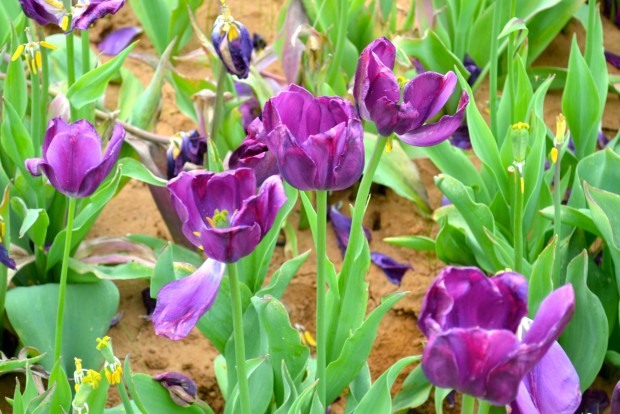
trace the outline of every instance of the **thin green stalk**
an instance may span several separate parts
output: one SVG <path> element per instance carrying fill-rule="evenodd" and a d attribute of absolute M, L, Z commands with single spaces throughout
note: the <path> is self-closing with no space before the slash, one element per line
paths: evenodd
<path fill-rule="evenodd" d="M 352 217 L 352 221 L 350 235 L 350 240 L 353 240 L 357 237 L 361 237 L 362 231 L 362 225 L 365 209 L 373 178 L 376 170 L 378 166 L 386 145 L 387 137 L 378 136 L 370 161 L 366 164 L 366 168 L 356 195 L 355 208 Z M 346 249 L 345 261 L 350 260 L 349 256 L 353 254 L 352 249 Z"/>
<path fill-rule="evenodd" d="M 82 74 L 87 74 L 90 70 L 90 44 L 89 31 L 84 29 L 81 33 L 81 47 L 82 69 Z M 94 119 L 94 104 L 88 104 L 83 107 L 80 111 L 79 117 L 86 119 L 93 123 Z"/>
<path fill-rule="evenodd" d="M 555 249 L 555 257 L 553 271 L 553 279 L 556 284 L 560 283 L 561 262 L 560 261 L 560 246 L 561 220 L 561 203 L 562 199 L 561 188 L 561 146 L 556 147 L 557 153 L 557 159 L 554 165 L 554 191 L 553 195 L 554 211 L 554 233 L 557 237 Z"/>
<path fill-rule="evenodd" d="M 74 41 L 74 37 L 73 32 L 66 34 L 66 57 L 67 67 L 68 89 L 75 83 L 75 62 Z M 70 106 L 71 114 L 71 121 L 75 121 L 77 118 L 77 113 L 75 108 L 72 103 Z M 71 23 L 69 20 L 69 26 Z"/>
<path fill-rule="evenodd" d="M 49 57 L 47 48 L 41 47 L 42 66 L 41 71 L 41 76 L 42 80 L 41 85 L 41 96 L 39 109 L 40 113 L 40 125 L 41 131 L 45 131 L 47 122 L 47 114 L 49 98 Z M 37 33 L 40 41 L 45 40 L 45 35 L 41 26 L 37 25 Z M 40 152 L 40 149 L 36 150 Z"/>
<path fill-rule="evenodd" d="M 514 112 L 515 86 L 514 60 L 516 32 L 512 32 L 509 37 L 507 49 L 507 61 L 508 77 L 507 79 L 508 87 L 511 99 L 508 100 L 508 104 L 510 120 L 510 124 L 514 124 L 516 120 Z M 511 0 L 510 7 L 510 14 L 509 18 L 515 17 L 516 11 L 516 0 Z"/>
<path fill-rule="evenodd" d="M 237 263 L 231 263 L 227 265 L 230 286 L 233 321 L 233 332 L 235 344 L 235 355 L 238 385 L 239 389 L 239 397 L 242 414 L 250 414 L 250 402 L 249 389 L 246 371 L 245 360 L 245 347 L 243 325 L 243 319 L 240 289 L 237 272 Z"/>
<path fill-rule="evenodd" d="M 317 257 L 317 279 L 316 290 L 317 288 L 316 309 L 317 375 L 318 382 L 317 387 L 318 397 L 323 407 L 327 407 L 326 394 L 326 353 L 327 349 L 326 326 L 327 319 L 326 310 L 326 260 L 327 256 L 326 247 L 326 226 L 327 204 L 327 191 L 316 191 L 317 216 L 315 246 Z"/>
<path fill-rule="evenodd" d="M 489 402 L 486 401 L 481 399 L 478 399 L 478 414 L 488 414 L 490 409 L 490 405 Z"/>
<path fill-rule="evenodd" d="M 330 65 L 327 78 L 329 85 L 337 85 L 336 79 L 339 73 L 344 50 L 344 43 L 346 39 L 346 35 L 348 23 L 348 0 L 340 0 L 338 8 L 338 18 L 337 35 L 333 58 L 333 60 Z"/>
<path fill-rule="evenodd" d="M 498 57 L 498 38 L 502 16 L 502 1 L 496 1 L 493 17 L 492 30 L 490 49 L 490 69 L 489 86 L 490 90 L 489 94 L 489 105 L 491 129 L 495 136 L 497 136 L 497 95 Z M 479 75 L 479 79 L 484 77 Z"/>
<path fill-rule="evenodd" d="M 210 139 L 215 143 L 216 141 L 216 135 L 220 127 L 222 120 L 224 111 L 223 110 L 224 103 L 223 98 L 226 80 L 226 69 L 223 63 L 222 65 L 221 63 L 218 75 L 216 94 L 216 101 L 213 116 L 211 127 L 212 127 Z M 211 172 L 213 166 L 209 165 L 209 157 L 205 157 L 205 168 Z"/>
<path fill-rule="evenodd" d="M 76 199 L 72 197 L 69 197 L 65 243 L 61 271 L 59 293 L 58 307 L 56 325 L 56 332 L 54 352 L 54 362 L 57 362 L 61 356 L 63 332 L 64 310 L 66 291 L 68 268 L 69 259 L 71 248 L 71 242 L 76 203 Z"/>
<path fill-rule="evenodd" d="M 522 273 L 523 245 L 523 179 L 519 171 L 515 167 L 514 176 L 514 212 L 513 216 L 514 258 L 514 268 L 515 272 Z"/>
<path fill-rule="evenodd" d="M 123 405 L 124 409 L 127 414 L 133 414 L 134 412 L 132 407 L 131 402 L 126 389 L 125 386 L 122 381 L 116 385 L 119 392 Z"/>
<path fill-rule="evenodd" d="M 475 403 L 476 399 L 473 397 L 469 395 L 465 394 L 462 395 L 461 408 L 461 414 L 472 414 L 474 413 Z"/>
<path fill-rule="evenodd" d="M 39 74 L 37 70 L 37 74 L 30 72 L 31 86 L 31 119 L 32 117 L 31 129 L 32 139 L 34 148 L 40 148 L 42 142 L 41 123 L 40 119 L 41 115 L 40 108 L 41 88 Z M 36 67 L 37 63 L 33 61 L 31 66 Z"/>

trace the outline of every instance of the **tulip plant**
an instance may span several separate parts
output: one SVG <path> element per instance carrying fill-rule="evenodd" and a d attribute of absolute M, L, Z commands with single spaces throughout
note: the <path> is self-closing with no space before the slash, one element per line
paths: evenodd
<path fill-rule="evenodd" d="M 196 327 L 220 353 L 212 362 L 227 414 L 368 413 L 404 413 L 425 403 L 434 387 L 435 409 L 440 413 L 445 399 L 458 397 L 461 413 L 571 413 L 593 411 L 587 397 L 597 376 L 619 365 L 620 204 L 618 136 L 607 140 L 602 122 L 607 96 L 618 78 L 607 72 L 602 23 L 597 4 L 580 0 L 413 1 L 404 9 L 394 0 L 286 0 L 278 19 L 277 38 L 266 40 L 235 18 L 242 11 L 222 0 L 215 6 L 199 0 L 5 0 L 0 5 L 0 190 L 0 313 L 6 312 L 3 335 L 15 334 L 24 349 L 9 361 L 2 353 L 0 374 L 19 369 L 25 376 L 25 389 L 18 385 L 10 401 L 14 413 L 215 413 L 195 382 L 183 373 L 134 374 L 128 355 L 122 363 L 106 333 L 119 306 L 118 280 L 145 279 L 155 304 L 151 318 L 153 332 L 172 341 L 183 341 Z M 405 235 L 388 239 L 393 244 L 431 252 L 445 264 L 426 291 L 420 312 L 411 321 L 425 338 L 420 355 L 406 355 L 373 379 L 368 362 L 382 319 L 398 301 L 411 300 L 405 292 L 391 293 L 370 310 L 368 271 L 374 262 L 397 287 L 413 268 L 369 247 L 372 232 L 363 225 L 374 182 L 388 187 L 439 223 L 435 236 Z M 131 178 L 147 183 L 173 241 L 140 235 L 90 240 L 88 234 L 101 211 Z M 314 331 L 293 325 L 282 297 L 311 252 L 297 253 L 296 233 L 308 226 L 314 242 L 316 294 Z M 583 52 L 574 38 L 567 68 L 542 68 L 532 64 L 574 16 L 586 32 Z M 164 136 L 157 133 L 164 84 L 172 86 L 179 111 L 195 124 L 195 129 Z M 117 27 L 92 50 L 89 28 L 131 6 L 142 27 Z M 434 180 L 445 201 L 434 211 L 413 159 L 428 157 L 440 171 Z M 554 114 L 555 124 L 546 124 L 545 98 L 551 89 L 562 89 L 562 114 Z M 153 77 L 146 88 L 125 63 L 131 58 L 152 65 Z M 206 79 L 193 79 L 181 71 L 178 62 L 209 68 Z M 117 108 L 107 108 L 103 98 L 111 82 L 121 83 Z M 354 193 L 351 206 L 329 205 L 331 195 L 344 189 Z M 329 219 L 342 255 L 341 266 L 327 246 Z M 143 33 L 156 55 L 137 53 L 135 37 Z M 273 259 L 280 240 L 293 255 L 282 263 Z M 620 382 L 611 395 L 611 413 L 620 412 Z M 114 386 L 121 402 L 116 408 L 107 406 L 109 387 Z M 488 104 L 475 94 L 486 81 L 489 87 Z M 617 2 L 604 2 L 604 12 L 615 19 Z M 209 7 L 207 24 L 196 17 L 203 6 Z M 392 388 L 401 373 L 407 373 L 402 385 Z M 272 69 L 277 61 L 284 75 Z"/>

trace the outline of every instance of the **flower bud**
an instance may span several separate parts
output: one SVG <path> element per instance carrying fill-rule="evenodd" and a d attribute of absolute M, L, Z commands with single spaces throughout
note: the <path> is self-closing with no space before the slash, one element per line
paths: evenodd
<path fill-rule="evenodd" d="M 196 401 L 197 389 L 196 383 L 190 378 L 182 374 L 174 372 L 165 372 L 153 375 L 153 379 L 161 383 L 161 385 L 167 389 L 172 400 L 178 405 L 182 407 L 188 407 Z"/>
<path fill-rule="evenodd" d="M 217 18 L 214 24 L 212 34 L 212 42 L 219 57 L 229 73 L 236 75 L 241 79 L 248 78 L 250 63 L 253 47 L 252 39 L 248 31 L 244 25 L 233 18 L 227 5 L 222 1 L 220 8 L 220 14 Z"/>
<path fill-rule="evenodd" d="M 513 158 L 516 164 L 521 164 L 525 161 L 525 157 L 528 146 L 529 140 L 529 126 L 527 123 L 519 122 L 511 127 L 510 135 L 512 143 L 513 151 Z"/>

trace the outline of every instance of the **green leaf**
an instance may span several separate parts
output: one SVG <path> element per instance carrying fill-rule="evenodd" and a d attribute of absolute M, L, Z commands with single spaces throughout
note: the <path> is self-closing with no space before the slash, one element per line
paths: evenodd
<path fill-rule="evenodd" d="M 134 375 L 131 367 L 129 354 L 128 353 L 124 360 L 123 369 L 123 377 L 124 383 L 128 389 L 129 393 L 133 399 L 132 402 L 142 414 L 148 414 L 148 412 L 142 403 L 134 383 Z"/>
<path fill-rule="evenodd" d="M 528 46 L 529 50 L 528 57 L 528 66 L 540 55 L 567 24 L 571 19 L 580 6 L 584 3 L 584 0 L 562 0 L 555 6 L 542 11 L 535 16 L 528 22 L 529 34 L 529 41 Z"/>
<path fill-rule="evenodd" d="M 83 75 L 70 87 L 67 93 L 67 97 L 76 109 L 80 109 L 84 106 L 98 99 L 104 95 L 108 83 L 116 73 L 120 69 L 129 53 L 130 53 L 138 42 L 134 42 L 111 60 Z"/>
<path fill-rule="evenodd" d="M 392 412 L 397 413 L 403 413 L 409 411 L 409 409 L 417 407 L 425 403 L 428 399 L 433 386 L 428 380 L 424 374 L 421 365 L 417 365 L 415 369 L 410 372 L 405 379 L 402 385 L 402 389 L 395 396 L 393 404 Z"/>
<path fill-rule="evenodd" d="M 596 82 L 592 73 L 581 53 L 575 37 L 573 39 L 569 61 L 566 85 L 562 98 L 562 110 L 565 115 L 575 146 L 575 155 L 580 159 L 594 152 L 596 147 L 597 134 L 601 119 L 603 108 L 601 104 Z"/>
<path fill-rule="evenodd" d="M 170 42 L 168 35 L 171 22 L 171 12 L 170 1 L 162 0 L 130 0 L 130 4 L 132 9 L 136 15 L 158 54 L 162 54 L 167 46 Z"/>
<path fill-rule="evenodd" d="M 384 185 L 394 190 L 397 194 L 410 200 L 416 203 L 423 213 L 430 214 L 431 210 L 429 204 L 427 193 L 416 166 L 403 150 L 399 142 L 394 140 L 391 152 L 385 151 L 373 178 L 374 182 Z M 375 147 L 377 137 L 367 133 L 366 132 L 364 142 L 367 163 L 368 162 Z"/>
<path fill-rule="evenodd" d="M 4 83 L 4 99 L 12 105 L 20 119 L 24 119 L 25 117 L 29 96 L 26 84 L 26 77 L 22 58 L 21 57 L 13 61 L 9 62 L 5 80 Z M 10 44 L 12 51 L 15 51 L 19 44 L 19 39 L 14 35 Z M 3 14 L 0 9 L 0 25 L 2 25 L 1 21 Z M 7 29 L 11 26 L 7 24 Z M 4 44 L 2 41 L 0 45 Z"/>
<path fill-rule="evenodd" d="M 555 255 L 555 249 L 558 242 L 557 235 L 552 240 L 541 253 L 533 265 L 531 274 L 529 278 L 528 293 L 528 312 L 531 318 L 536 314 L 541 303 L 553 290 L 553 279 Z"/>
<path fill-rule="evenodd" d="M 29 179 L 31 175 L 26 169 L 24 164 L 26 159 L 34 157 L 34 150 L 29 132 L 25 127 L 20 116 L 8 101 L 4 99 L 3 112 L 3 120 L 1 128 L 0 144 L 10 159 L 15 165 L 17 169 Z M 5 170 L 8 167 L 4 166 Z"/>
<path fill-rule="evenodd" d="M 415 56 L 427 69 L 442 73 L 453 71 L 455 67 L 462 73 L 467 72 L 460 58 L 453 53 L 445 44 L 433 30 L 426 32 L 422 38 L 411 38 L 399 37 L 393 40 L 396 47 L 401 49 L 409 56 Z"/>
<path fill-rule="evenodd" d="M 358 406 L 357 411 L 361 413 L 392 413 L 392 404 L 390 391 L 393 384 L 397 377 L 405 367 L 420 360 L 421 356 L 411 356 L 399 360 L 377 379 L 368 392 L 360 402 Z"/>
<path fill-rule="evenodd" d="M 598 297 L 591 292 L 586 283 L 588 272 L 587 251 L 584 251 L 569 263 L 567 271 L 567 281 L 573 285 L 575 294 L 575 312 L 570 322 L 565 329 L 560 339 L 560 343 L 573 364 L 579 376 L 582 391 L 588 388 L 593 382 L 601 368 L 606 354 L 609 335 L 608 321 L 603 307 Z"/>
<path fill-rule="evenodd" d="M 160 187 L 164 187 L 167 185 L 167 181 L 156 176 L 150 171 L 147 168 L 143 163 L 135 159 L 127 157 L 119 160 L 119 167 L 123 176 L 130 177 L 148 184 Z"/>
<path fill-rule="evenodd" d="M 67 285 L 64 317 L 62 354 L 63 358 L 63 369 L 67 372 L 74 372 L 73 361 L 75 357 L 82 358 L 85 367 L 95 367 L 102 363 L 101 353 L 95 348 L 96 338 L 104 336 L 117 309 L 119 301 L 118 289 L 112 282 L 103 281 L 94 284 Z M 10 322 L 23 343 L 34 347 L 47 354 L 40 363 L 49 371 L 55 366 L 53 360 L 59 287 L 56 283 L 44 285 L 12 288 L 7 292 L 6 309 Z"/>
<path fill-rule="evenodd" d="M 50 375 L 48 386 L 49 389 L 54 385 L 54 390 L 50 406 L 49 414 L 63 414 L 63 412 L 69 412 L 71 408 L 72 394 L 71 388 L 65 372 L 59 363 L 56 363 Z"/>
<path fill-rule="evenodd" d="M 135 104 L 144 91 L 144 87 L 141 81 L 129 70 L 125 68 L 121 68 L 120 70 L 122 81 L 118 99 L 118 109 L 121 111 L 117 118 L 123 121 L 127 121 L 130 117 Z"/>
<path fill-rule="evenodd" d="M 310 255 L 311 250 L 308 250 L 300 255 L 283 263 L 278 270 L 275 271 L 270 280 L 268 285 L 263 288 L 256 293 L 256 296 L 262 297 L 268 295 L 280 299 L 291 280 Z"/>
<path fill-rule="evenodd" d="M 392 244 L 396 246 L 404 247 L 412 249 L 419 251 L 435 251 L 435 240 L 429 237 L 425 236 L 401 236 L 399 237 L 389 237 L 384 239 L 385 242 Z"/>
<path fill-rule="evenodd" d="M 391 294 L 382 299 L 382 303 L 370 313 L 366 319 L 358 329 L 349 336 L 345 342 L 337 359 L 328 365 L 326 374 L 327 380 L 327 403 L 333 402 L 345 388 L 356 376 L 365 363 L 371 351 L 377 332 L 379 324 L 384 315 L 391 309 L 394 304 L 405 296 L 405 292 Z"/>

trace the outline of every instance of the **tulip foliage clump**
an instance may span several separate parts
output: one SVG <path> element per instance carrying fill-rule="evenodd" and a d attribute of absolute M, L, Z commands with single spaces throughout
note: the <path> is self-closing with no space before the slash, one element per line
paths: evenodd
<path fill-rule="evenodd" d="M 405 413 L 425 404 L 442 413 L 444 404 L 458 405 L 462 413 L 554 413 L 620 412 L 620 342 L 620 185 L 620 134 L 604 121 L 605 108 L 617 93 L 618 50 L 604 50 L 604 36 L 619 22 L 620 3 L 577 0 L 366 1 L 287 0 L 269 22 L 277 23 L 269 32 L 252 18 L 242 1 L 92 0 L 2 0 L 0 12 L 0 305 L 3 361 L 0 374 L 17 371 L 25 376 L 25 388 L 17 385 L 7 397 L 13 413 L 213 413 L 240 414 Z M 149 327 L 173 348 L 195 331 L 205 336 L 219 354 L 211 363 L 223 402 L 183 372 L 134 372 L 128 355 L 116 355 L 108 330 L 119 321 L 119 281 L 133 279 L 148 285 Z M 398 287 L 418 270 L 383 253 L 363 221 L 375 199 L 372 183 L 386 187 L 436 223 L 431 238 L 395 223 L 398 231 L 385 242 L 434 255 L 443 265 L 416 297 Z M 147 184 L 172 240 L 137 234 L 88 237 L 100 213 L 131 179 Z M 409 318 L 422 340 L 401 351 L 385 371 L 371 376 L 371 355 L 382 319 L 398 303 L 418 301 L 422 310 Z M 292 323 L 283 295 L 302 266 L 310 267 L 316 293 L 303 304 L 313 311 L 310 329 Z M 535 60 L 579 25 L 583 43 L 572 37 L 567 67 L 540 67 Z M 434 184 L 442 196 L 441 206 L 431 203 L 414 160 L 428 158 L 438 170 Z M 369 296 L 371 263 L 379 267 L 396 291 L 382 298 Z M 173 89 L 175 109 L 194 127 L 184 130 L 163 115 L 164 87 Z M 153 67 L 147 86 L 135 75 L 137 61 Z M 313 252 L 298 253 L 297 236 L 312 237 Z M 352 205 L 331 204 L 341 191 L 351 195 Z M 553 96 L 561 96 L 561 111 L 547 107 Z M 171 137 L 159 134 L 162 121 L 175 131 Z M 327 240 L 334 232 L 339 252 L 328 249 Z M 104 99 L 119 84 L 118 101 Z M 123 27 L 128 15 L 137 26 Z M 10 349 L 11 336 L 22 350 Z"/>

